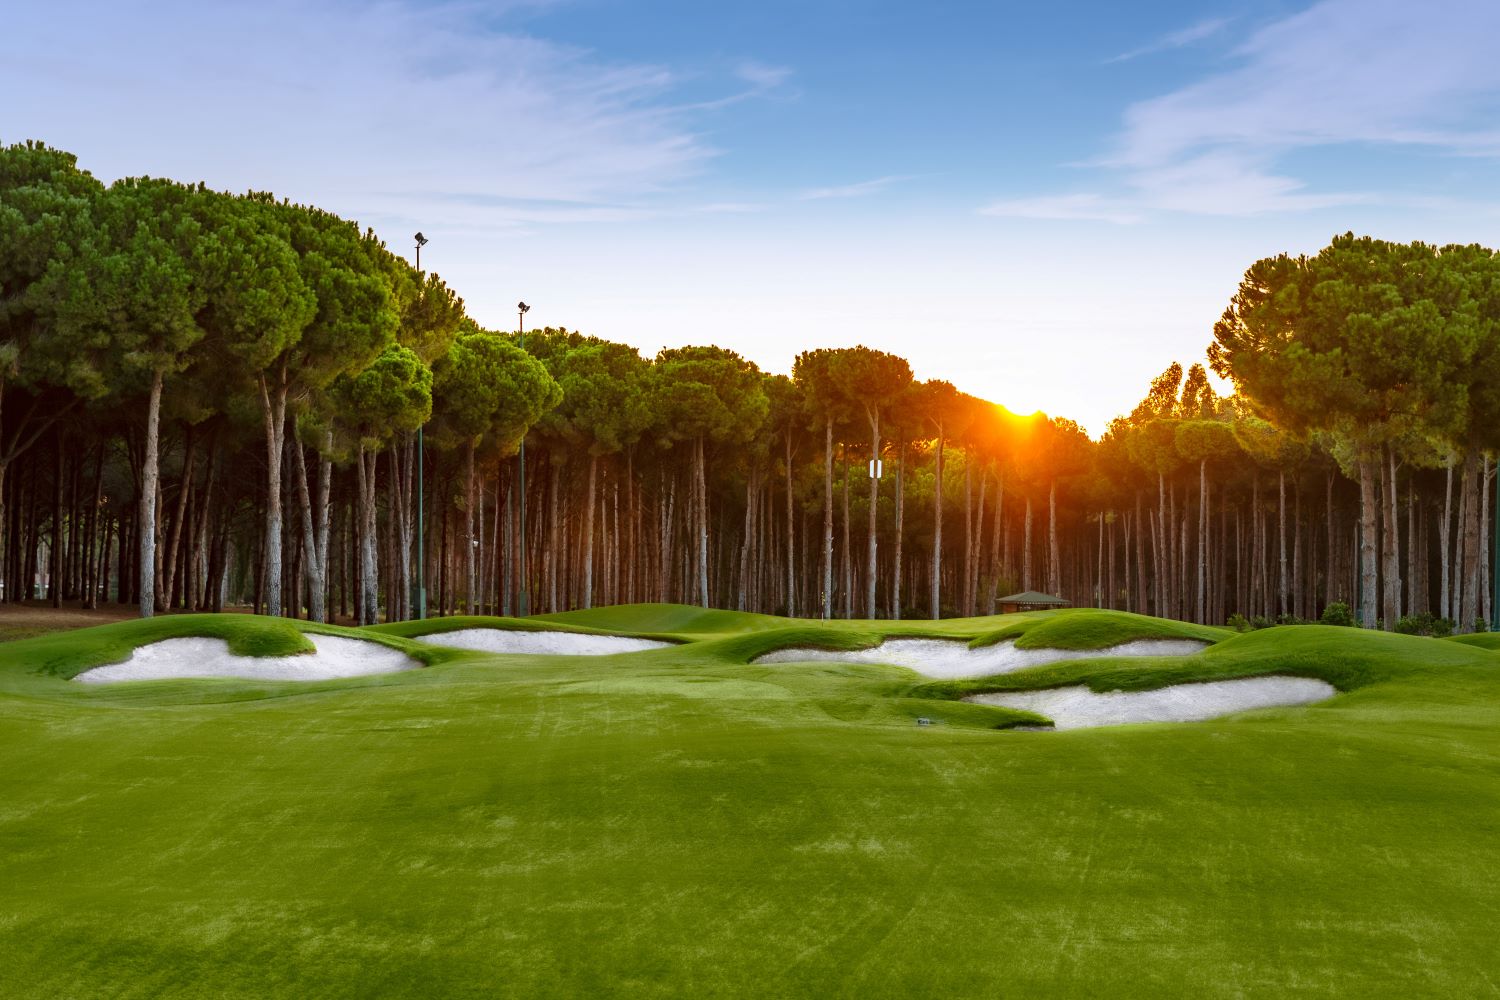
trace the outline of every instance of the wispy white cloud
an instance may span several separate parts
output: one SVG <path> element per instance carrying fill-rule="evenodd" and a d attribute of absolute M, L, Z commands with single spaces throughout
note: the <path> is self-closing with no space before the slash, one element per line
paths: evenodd
<path fill-rule="evenodd" d="M 697 101 L 668 109 L 676 113 L 716 111 L 750 100 L 772 95 L 785 96 L 792 92 L 787 85 L 794 73 L 790 68 L 769 65 L 751 61 L 739 63 L 732 71 L 732 77 L 742 85 L 739 89 L 720 97 Z"/>
<path fill-rule="evenodd" d="M 1126 112 L 1124 132 L 1110 162 L 1130 167 L 1152 167 L 1204 148 L 1278 151 L 1336 143 L 1416 144 L 1458 148 L 1473 146 L 1496 148 L 1492 114 L 1500 89 L 1500 63 L 1493 58 L 1493 40 L 1500 32 L 1500 4 L 1437 0 L 1415 5 L 1403 0 L 1323 0 L 1307 10 L 1257 30 L 1236 52 L 1240 65 L 1163 96 L 1134 105 Z"/>
<path fill-rule="evenodd" d="M 980 209 L 981 214 L 1000 217 L 1046 220 L 1099 221 L 1123 225 L 1141 221 L 1143 216 L 1140 210 L 1120 199 L 1110 199 L 1095 193 L 1075 193 L 1000 200 L 990 203 Z"/>
<path fill-rule="evenodd" d="M 1182 160 L 1134 172 L 1129 178 L 1130 198 L 1143 213 L 1150 210 L 1224 216 L 1245 216 L 1276 212 L 1296 212 L 1375 201 L 1374 193 L 1311 191 L 1302 180 L 1274 172 L 1267 160 L 1250 151 L 1216 150 Z"/>
<path fill-rule="evenodd" d="M 787 67 L 770 65 L 750 60 L 739 63 L 735 70 L 735 75 L 741 80 L 750 85 L 758 91 L 765 92 L 781 87 L 791 79 L 793 71 Z"/>
<path fill-rule="evenodd" d="M 1393 200 L 1379 191 L 1316 188 L 1285 165 L 1293 152 L 1322 147 L 1422 147 L 1457 156 L 1500 156 L 1500 132 L 1491 125 L 1500 99 L 1500 62 L 1493 58 L 1493 39 L 1500 36 L 1500 4 L 1442 0 L 1413 5 L 1405 0 L 1322 0 L 1303 11 L 1260 28 L 1235 50 L 1236 66 L 1159 97 L 1133 104 L 1125 113 L 1122 130 L 1109 153 L 1091 165 L 1107 169 L 1108 193 L 1066 196 L 1109 205 L 1110 222 L 1164 211 L 1224 215 L 1306 211 L 1350 204 Z"/>
<path fill-rule="evenodd" d="M 1226 17 L 1205 19 L 1187 27 L 1168 34 L 1138 48 L 1119 54 L 1103 61 L 1110 64 L 1132 60 L 1144 56 L 1182 48 L 1217 35 L 1227 27 L 1233 19 Z"/>
<path fill-rule="evenodd" d="M 701 214 L 749 214 L 763 212 L 767 206 L 761 203 L 745 202 L 715 202 L 696 206 L 695 212 Z"/>
<path fill-rule="evenodd" d="M 230 0 L 209 4 L 172 0 L 125 5 L 60 0 L 45 7 L 17 9 L 0 38 L 0 91 L 12 96 L 1 124 L 6 141 L 35 136 L 80 153 L 83 164 L 105 178 L 145 172 L 205 181 L 227 189 L 267 188 L 361 217 L 422 219 L 425 226 L 636 219 L 640 200 L 659 196 L 699 173 L 719 152 L 702 133 L 698 108 L 679 99 L 685 81 L 670 66 L 608 60 L 590 51 L 529 35 L 504 15 L 515 3 L 332 0 L 318 5 L 289 0 Z M 789 70 L 743 61 L 723 68 L 724 85 L 738 100 L 758 95 L 786 80 Z"/>
<path fill-rule="evenodd" d="M 862 197 L 878 193 L 892 185 L 909 178 L 899 175 L 892 175 L 844 185 L 815 188 L 801 192 L 798 196 L 801 200 L 837 199 Z"/>

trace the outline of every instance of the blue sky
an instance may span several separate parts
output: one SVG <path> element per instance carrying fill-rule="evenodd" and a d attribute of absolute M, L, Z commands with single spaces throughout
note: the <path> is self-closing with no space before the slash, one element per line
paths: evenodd
<path fill-rule="evenodd" d="M 423 263 L 445 275 L 487 326 L 512 326 L 517 298 L 533 303 L 532 322 L 580 329 L 642 347 L 716 341 L 782 372 L 802 347 L 862 342 L 908 356 L 917 372 L 1013 407 L 1072 416 L 1096 433 L 1172 360 L 1197 361 L 1243 269 L 1264 254 L 1312 251 L 1345 229 L 1396 239 L 1500 244 L 1500 59 L 1500 3 L 1378 0 L 1211 3 L 720 3 L 536 0 L 532 2 L 86 3 L 61 0 L 10 11 L 0 47 L 0 141 L 39 138 L 73 151 L 101 178 L 156 173 L 232 190 L 267 189 L 357 218 L 403 249 L 418 228 L 431 238 Z"/>

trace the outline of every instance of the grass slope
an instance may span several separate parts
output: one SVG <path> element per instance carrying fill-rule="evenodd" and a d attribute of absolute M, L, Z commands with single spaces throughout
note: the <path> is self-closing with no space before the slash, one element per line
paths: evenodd
<path fill-rule="evenodd" d="M 523 619 L 493 616 L 451 616 L 417 621 L 396 622 L 367 627 L 364 632 L 410 639 L 435 639 L 443 633 L 468 629 L 498 629 L 514 631 L 563 632 L 594 635 L 605 634 L 628 634 L 644 638 L 676 639 L 673 635 L 649 631 L 613 629 L 606 627 L 581 625 L 560 621 L 548 621 L 543 616 Z"/>
<path fill-rule="evenodd" d="M 1008 619 L 1020 619 L 999 629 L 981 634 L 971 644 L 978 647 L 1013 639 L 1019 649 L 1056 648 L 1074 650 L 1100 649 L 1132 641 L 1158 639 L 1186 639 L 1214 643 L 1235 634 L 1231 630 L 1143 616 L 1131 613 L 1090 609 L 1063 610 L 1004 616 Z"/>
<path fill-rule="evenodd" d="M 1500 911 L 1500 654 L 1462 643 L 1307 626 L 1232 636 L 1193 658 L 1073 661 L 968 686 L 1083 682 L 1104 687 L 1271 672 L 1324 676 L 1349 694 L 1311 708 L 1264 711 L 1214 722 L 1045 733 L 997 732 L 1017 714 L 954 701 L 962 686 L 926 684 L 910 671 L 867 664 L 747 665 L 768 643 L 869 645 L 890 634 L 977 639 L 1017 625 L 1092 649 L 1177 625 L 1082 611 L 955 621 L 822 624 L 670 606 L 581 611 L 527 622 L 678 638 L 678 648 L 606 657 L 494 657 L 405 642 L 406 627 L 337 631 L 403 644 L 431 669 L 326 683 L 165 682 L 85 688 L 62 678 L 165 635 L 220 634 L 242 651 L 291 652 L 309 626 L 240 616 L 153 619 L 0 646 L 0 961 L 9 997 L 782 996 L 1493 996 L 1500 969 L 1491 929 Z"/>

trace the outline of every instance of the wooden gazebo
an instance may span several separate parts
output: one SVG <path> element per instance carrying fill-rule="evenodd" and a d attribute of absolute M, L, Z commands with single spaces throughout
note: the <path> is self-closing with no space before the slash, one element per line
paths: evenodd
<path fill-rule="evenodd" d="M 1062 598 L 1034 591 L 1026 591 L 999 598 L 998 603 L 1000 612 L 1005 614 L 1023 611 L 1046 610 L 1071 606 L 1071 602 Z"/>

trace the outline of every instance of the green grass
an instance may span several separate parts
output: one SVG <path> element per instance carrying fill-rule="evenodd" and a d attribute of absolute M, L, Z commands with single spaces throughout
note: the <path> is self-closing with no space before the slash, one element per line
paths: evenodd
<path fill-rule="evenodd" d="M 411 639 L 424 638 L 435 640 L 443 632 L 484 628 L 525 631 L 565 632 L 583 634 L 618 634 L 619 630 L 597 625 L 592 626 L 574 624 L 561 620 L 562 616 L 555 616 L 555 620 L 546 616 L 538 616 L 524 619 L 490 616 L 452 616 L 425 620 L 397 622 L 367 627 L 365 631 L 379 635 Z M 681 641 L 675 634 L 643 631 L 638 628 L 627 633 L 634 636 L 671 641 Z"/>
<path fill-rule="evenodd" d="M 1448 641 L 1493 650 L 1500 650 L 1500 632 L 1490 632 L 1461 635 L 1448 637 Z"/>
<path fill-rule="evenodd" d="M 1214 643 L 1235 634 L 1231 630 L 1143 616 L 1131 613 L 1089 609 L 1037 612 L 1005 616 L 1006 625 L 980 635 L 972 641 L 971 646 L 981 647 L 1013 639 L 1019 649 L 1056 648 L 1074 650 L 1092 650 L 1139 640 L 1166 639 L 1185 639 Z"/>
<path fill-rule="evenodd" d="M 1073 611 L 938 622 L 806 622 L 661 604 L 528 618 L 524 624 L 672 638 L 681 646 L 603 658 L 492 656 L 409 642 L 423 626 L 326 631 L 377 638 L 423 657 L 427 670 L 307 685 L 217 679 L 84 687 L 65 678 L 164 636 L 217 634 L 243 653 L 295 653 L 311 626 L 244 616 L 173 616 L 0 644 L 0 969 L 6 997 L 732 996 L 1449 997 L 1495 995 L 1500 977 L 1500 654 L 1476 644 L 1310 626 L 1236 634 L 1104 612 Z M 1131 687 L 1261 673 L 1321 676 L 1346 693 L 1322 705 L 1255 712 L 1214 722 L 1043 733 L 1006 731 L 1025 714 L 952 700 L 966 691 L 1071 683 Z M 1219 640 L 1192 658 L 1083 659 L 982 681 L 933 684 L 901 668 L 846 664 L 748 665 L 755 654 L 789 644 L 861 649 L 894 634 L 979 640 L 1011 629 L 1029 644 L 1095 649 L 1146 636 Z"/>

